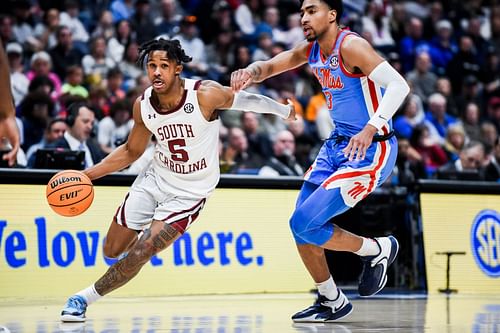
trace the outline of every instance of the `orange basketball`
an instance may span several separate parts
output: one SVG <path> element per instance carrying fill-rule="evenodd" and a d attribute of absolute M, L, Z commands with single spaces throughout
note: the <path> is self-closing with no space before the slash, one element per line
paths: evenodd
<path fill-rule="evenodd" d="M 90 207 L 94 197 L 94 192 L 92 182 L 85 174 L 80 171 L 74 170 L 63 170 L 54 175 L 47 184 L 46 189 L 46 197 L 49 205 L 57 214 L 68 217 L 80 215 Z"/>

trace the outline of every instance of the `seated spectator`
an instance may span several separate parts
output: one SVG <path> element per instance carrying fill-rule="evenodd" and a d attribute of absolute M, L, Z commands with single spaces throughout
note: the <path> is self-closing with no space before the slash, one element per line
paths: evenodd
<path fill-rule="evenodd" d="M 109 70 L 107 77 L 107 86 L 106 86 L 108 94 L 107 100 L 107 104 L 110 106 L 118 100 L 123 100 L 126 96 L 126 92 L 122 88 L 124 78 L 123 74 L 119 68 L 115 67 L 115 68 Z"/>
<path fill-rule="evenodd" d="M 56 8 L 50 8 L 44 13 L 42 22 L 38 23 L 35 27 L 34 35 L 40 42 L 41 46 L 41 50 L 45 49 L 49 49 L 55 46 L 57 42 L 56 35 L 56 31 L 60 24 L 60 11 Z"/>
<path fill-rule="evenodd" d="M 62 85 L 60 77 L 56 73 L 52 72 L 52 61 L 51 57 L 48 53 L 44 51 L 40 51 L 33 54 L 30 61 L 30 69 L 27 74 L 27 78 L 31 81 L 36 77 L 41 76 L 46 76 L 52 81 L 53 85 L 53 90 L 51 94 L 51 98 L 56 102 L 61 93 L 61 89 Z"/>
<path fill-rule="evenodd" d="M 484 177 L 485 181 L 494 181 L 499 182 L 500 180 L 500 136 L 498 136 L 496 140 L 495 146 L 493 150 L 493 154 L 491 157 L 489 162 L 485 168 Z"/>
<path fill-rule="evenodd" d="M 481 124 L 480 130 L 481 136 L 480 134 L 481 140 L 479 140 L 483 143 L 488 151 L 494 147 L 498 136 L 498 132 L 496 127 L 494 123 L 487 121 L 486 121 Z"/>
<path fill-rule="evenodd" d="M 111 105 L 109 116 L 103 118 L 98 124 L 97 139 L 100 146 L 103 151 L 108 154 L 126 141 L 129 134 L 133 126 L 133 119 L 131 119 L 131 107 L 126 100 L 119 100 Z"/>
<path fill-rule="evenodd" d="M 54 71 L 59 77 L 61 80 L 65 80 L 66 71 L 67 67 L 73 65 L 80 65 L 82 60 L 83 54 L 81 50 L 75 47 L 73 39 L 72 34 L 69 28 L 65 26 L 59 26 L 56 32 L 57 43 L 54 47 L 49 50 L 50 57 L 52 58 Z"/>
<path fill-rule="evenodd" d="M 91 138 L 95 120 L 94 112 L 83 102 L 76 102 L 68 105 L 68 111 L 66 120 L 68 127 L 66 131 L 62 137 L 51 145 L 48 145 L 48 148 L 60 148 L 69 149 L 75 151 L 85 151 L 85 168 L 92 166 L 102 160 L 104 156 L 104 152 L 100 148 Z"/>
<path fill-rule="evenodd" d="M 443 145 L 447 130 L 449 126 L 457 121 L 456 118 L 446 113 L 447 106 L 445 97 L 438 93 L 434 93 L 429 97 L 428 104 L 429 111 L 426 114 L 426 126 L 428 127 L 432 140 Z"/>
<path fill-rule="evenodd" d="M 80 11 L 79 5 L 78 1 L 74 0 L 64 0 L 64 10 L 60 14 L 60 25 L 66 26 L 70 29 L 72 36 L 73 42 L 75 47 L 79 49 L 82 54 L 88 53 L 88 47 L 87 43 L 89 39 L 89 34 L 86 28 L 82 22 L 79 17 Z"/>
<path fill-rule="evenodd" d="M 40 142 L 32 145 L 27 151 L 26 155 L 28 162 L 28 167 L 33 168 L 35 163 L 36 151 L 40 149 L 46 148 L 47 146 L 52 144 L 58 140 L 62 137 L 67 128 L 66 121 L 62 118 L 53 118 L 48 124 L 45 130 L 43 138 Z"/>
<path fill-rule="evenodd" d="M 241 126 L 246 136 L 249 146 L 248 150 L 252 152 L 252 154 L 257 154 L 264 159 L 269 158 L 272 154 L 272 145 L 269 137 L 259 129 L 259 123 L 258 114 L 251 112 L 242 112 L 241 115 Z"/>
<path fill-rule="evenodd" d="M 466 136 L 465 131 L 461 123 L 457 123 L 450 125 L 448 129 L 443 147 L 447 155 L 449 161 L 454 161 L 459 158 L 459 153 L 463 148 L 466 142 Z"/>
<path fill-rule="evenodd" d="M 23 150 L 26 151 L 34 144 L 38 143 L 42 138 L 47 125 L 54 112 L 54 104 L 51 98 L 45 92 L 31 92 L 24 98 L 20 105 L 21 117 L 24 133 L 23 132 L 24 141 L 22 145 Z"/>
<path fill-rule="evenodd" d="M 221 168 L 225 173 L 240 174 L 251 174 L 256 175 L 263 164 L 263 160 L 258 154 L 253 154 L 248 149 L 248 142 L 242 129 L 237 127 L 229 128 L 228 135 L 228 143 L 221 155 Z"/>
<path fill-rule="evenodd" d="M 288 123 L 288 130 L 294 135 L 295 141 L 295 157 L 297 161 L 303 170 L 307 170 L 311 165 L 314 160 L 315 154 L 315 150 L 319 147 L 320 141 L 308 132 L 306 132 L 305 122 L 302 116 L 296 116 L 297 119 Z M 331 123 L 331 118 L 328 116 L 328 117 Z"/>
<path fill-rule="evenodd" d="M 195 76 L 202 77 L 206 74 L 209 66 L 206 61 L 206 48 L 204 42 L 198 37 L 197 16 L 185 16 L 181 21 L 179 34 L 173 37 L 173 39 L 178 39 L 186 53 L 192 57 L 193 61 L 186 64 L 185 63 L 183 72 L 187 77 L 191 77 Z"/>
<path fill-rule="evenodd" d="M 111 58 L 106 55 L 106 41 L 104 37 L 98 36 L 91 39 L 90 54 L 85 55 L 82 59 L 82 65 L 85 76 L 88 82 L 94 85 L 99 84 L 106 78 L 109 69 L 115 67 L 115 62 Z"/>
<path fill-rule="evenodd" d="M 139 52 L 138 50 L 139 46 L 136 41 L 132 41 L 125 46 L 125 51 L 123 59 L 118 65 L 118 67 L 123 74 L 125 83 L 125 86 L 129 89 L 135 87 L 137 78 L 141 76 L 144 71 L 137 65 L 137 61 L 139 56 Z"/>
<path fill-rule="evenodd" d="M 14 105 L 18 106 L 21 101 L 25 96 L 28 92 L 28 86 L 30 81 L 24 73 L 23 58 L 23 49 L 21 45 L 17 43 L 9 43 L 6 47 L 6 53 L 9 64 L 10 72 L 10 80 L 12 96 L 14 100 Z"/>
<path fill-rule="evenodd" d="M 439 168 L 437 176 L 444 179 L 443 175 L 452 173 L 457 172 L 477 172 L 477 180 L 485 178 L 483 172 L 484 172 L 483 168 L 485 157 L 485 150 L 484 146 L 481 142 L 475 141 L 471 141 L 463 147 L 463 148 L 460 152 L 459 157 L 457 160 L 449 162 L 443 166 Z M 456 175 L 457 179 L 461 179 L 460 175 Z"/>
<path fill-rule="evenodd" d="M 415 184 L 418 179 L 423 179 L 427 178 L 427 174 L 424 162 L 423 163 L 422 157 L 410 144 L 409 140 L 401 136 L 398 140 L 398 154 L 395 166 L 393 172 L 392 185 L 396 185 L 409 186 Z"/>
<path fill-rule="evenodd" d="M 414 127 L 418 125 L 423 124 L 425 120 L 425 114 L 421 104 L 420 99 L 417 95 L 411 94 L 406 100 L 402 106 L 402 114 L 397 116 L 394 120 L 393 124 L 395 132 L 397 133 L 398 137 L 402 137 L 408 139 L 411 137 Z"/>
<path fill-rule="evenodd" d="M 431 73 L 432 63 L 429 54 L 423 51 L 416 55 L 415 69 L 407 74 L 406 78 L 411 85 L 413 89 L 412 91 L 420 97 L 424 102 L 428 99 L 431 94 L 435 92 L 435 88 L 437 80 L 437 76 L 432 72 Z"/>
<path fill-rule="evenodd" d="M 478 141 L 481 139 L 480 116 L 480 110 L 478 105 L 473 102 L 469 102 L 466 106 L 464 111 L 462 111 L 463 116 L 462 121 L 467 137 L 471 140 Z"/>
<path fill-rule="evenodd" d="M 450 80 L 445 77 L 439 77 L 436 83 L 436 92 L 442 94 L 446 99 L 446 104 L 447 106 L 446 113 L 452 116 L 456 117 L 460 117 L 459 108 L 456 99 L 453 95 L 451 84 Z"/>
<path fill-rule="evenodd" d="M 286 176 L 302 176 L 304 172 L 301 166 L 297 162 L 295 158 L 295 140 L 293 134 L 287 130 L 282 130 L 276 136 L 273 145 L 273 155 L 268 159 L 263 167 L 259 169 L 258 175 L 261 176 L 271 177 Z"/>
<path fill-rule="evenodd" d="M 67 68 L 66 80 L 61 89 L 62 95 L 66 97 L 68 95 L 75 96 L 79 96 L 86 99 L 89 95 L 88 90 L 82 85 L 83 81 L 83 68 L 79 65 L 72 65 Z"/>
<path fill-rule="evenodd" d="M 155 19 L 154 23 L 156 27 L 156 34 L 161 35 L 174 36 L 178 31 L 179 23 L 182 17 L 179 13 L 177 8 L 177 4 L 176 0 L 162 0 L 160 3 L 160 16 Z"/>
<path fill-rule="evenodd" d="M 421 159 L 425 165 L 426 169 L 428 175 L 432 175 L 438 168 L 447 163 L 447 158 L 446 153 L 439 144 L 432 140 L 428 129 L 426 125 L 419 125 L 414 128 L 410 141 L 411 146 L 421 155 Z"/>

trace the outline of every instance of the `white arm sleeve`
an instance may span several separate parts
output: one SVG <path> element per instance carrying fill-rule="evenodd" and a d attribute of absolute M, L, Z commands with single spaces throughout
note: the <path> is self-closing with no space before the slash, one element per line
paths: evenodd
<path fill-rule="evenodd" d="M 407 96 L 410 90 L 409 86 L 401 75 L 386 61 L 385 61 L 380 64 L 370 73 L 369 78 L 375 83 L 385 88 L 386 89 L 383 97 L 375 114 L 371 118 L 368 123 L 380 130 L 392 117 L 396 112 Z"/>
<path fill-rule="evenodd" d="M 235 94 L 233 103 L 230 108 L 235 110 L 244 111 L 252 111 L 258 113 L 268 113 L 277 115 L 285 119 L 289 116 L 291 110 L 289 106 L 277 102 L 272 99 L 265 96 L 246 92 L 244 91 L 240 91 Z"/>

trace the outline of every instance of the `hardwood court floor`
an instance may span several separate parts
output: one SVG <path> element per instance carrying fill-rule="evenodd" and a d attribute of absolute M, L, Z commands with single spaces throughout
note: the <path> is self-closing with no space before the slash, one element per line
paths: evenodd
<path fill-rule="evenodd" d="M 32 333 L 77 332 L 111 333 L 122 332 L 229 333 L 285 333 L 290 332 L 317 333 L 392 332 L 473 332 L 500 333 L 500 295 L 490 296 L 452 295 L 448 298 L 443 295 L 433 295 L 426 297 L 380 297 L 365 299 L 350 297 L 354 307 L 352 314 L 340 322 L 324 324 L 293 324 L 290 319 L 291 314 L 311 304 L 313 296 L 309 294 L 287 294 L 167 297 L 143 298 L 129 298 L 107 297 L 90 306 L 87 312 L 87 322 L 83 324 L 64 324 L 59 322 L 59 314 L 64 301 L 60 299 L 48 301 L 24 299 L 0 299 L 0 332 Z"/>

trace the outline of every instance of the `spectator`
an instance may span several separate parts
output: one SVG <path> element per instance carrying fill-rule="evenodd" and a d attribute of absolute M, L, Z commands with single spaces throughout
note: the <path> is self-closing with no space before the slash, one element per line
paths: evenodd
<path fill-rule="evenodd" d="M 444 141 L 449 124 L 450 125 L 456 122 L 458 120 L 456 118 L 451 116 L 446 113 L 446 100 L 444 96 L 438 93 L 433 93 L 429 98 L 428 102 L 429 110 L 426 114 L 426 123 L 430 132 L 431 137 L 433 141 L 442 144 Z"/>
<path fill-rule="evenodd" d="M 66 80 L 62 87 L 62 94 L 61 98 L 62 100 L 68 96 L 79 96 L 85 99 L 89 96 L 88 90 L 82 85 L 83 81 L 83 68 L 79 65 L 72 65 L 67 67 Z"/>
<path fill-rule="evenodd" d="M 480 121 L 480 110 L 477 104 L 473 102 L 469 102 L 466 106 L 463 112 L 463 116 L 462 121 L 467 137 L 471 140 L 475 141 L 479 141 L 481 136 Z"/>
<path fill-rule="evenodd" d="M 179 25 L 182 16 L 181 16 L 177 7 L 177 0 L 162 0 L 160 3 L 161 16 L 158 17 L 155 21 L 156 30 L 156 34 L 159 35 L 173 36 L 178 33 Z"/>
<path fill-rule="evenodd" d="M 116 67 L 109 70 L 107 77 L 107 86 L 108 96 L 107 98 L 109 106 L 118 100 L 123 100 L 126 96 L 126 92 L 122 89 L 123 81 L 123 73 Z"/>
<path fill-rule="evenodd" d="M 484 178 L 483 171 L 482 167 L 485 161 L 485 150 L 484 145 L 480 142 L 475 141 L 471 141 L 463 147 L 463 148 L 460 152 L 459 157 L 456 161 L 451 161 L 445 165 L 439 168 L 439 173 L 443 174 L 448 173 L 467 171 L 475 171 L 479 174 L 477 176 L 478 180 Z M 438 173 L 438 177 L 440 176 Z"/>
<path fill-rule="evenodd" d="M 106 42 L 105 38 L 101 36 L 96 36 L 98 37 L 93 37 L 91 41 L 90 54 L 85 55 L 82 59 L 83 70 L 88 82 L 92 84 L 100 84 L 106 77 L 109 69 L 115 67 L 115 62 L 111 58 L 106 55 Z"/>
<path fill-rule="evenodd" d="M 136 82 L 137 78 L 143 74 L 143 70 L 138 67 L 137 62 L 139 55 L 139 46 L 136 41 L 132 41 L 125 46 L 125 53 L 122 61 L 118 65 L 118 67 L 123 74 L 124 75 L 125 85 L 128 89 L 136 86 Z"/>
<path fill-rule="evenodd" d="M 392 8 L 392 13 L 390 17 L 389 22 L 390 33 L 393 39 L 398 46 L 401 40 L 406 36 L 405 32 L 405 28 L 407 20 L 407 16 L 404 7 L 402 3 L 394 2 Z"/>
<path fill-rule="evenodd" d="M 431 70 L 432 66 L 431 60 L 429 54 L 426 52 L 421 52 L 416 55 L 415 69 L 408 73 L 406 77 L 408 82 L 413 87 L 413 93 L 417 94 L 423 101 L 427 101 L 430 95 L 435 92 L 436 87 L 437 77 Z"/>
<path fill-rule="evenodd" d="M 248 142 L 244 133 L 243 130 L 237 127 L 229 128 L 228 137 L 228 144 L 222 152 L 221 161 L 223 168 L 227 173 L 238 174 L 251 174 L 256 175 L 263 164 L 262 158 L 256 154 L 252 154 L 248 149 Z"/>
<path fill-rule="evenodd" d="M 121 20 L 116 23 L 116 35 L 108 40 L 107 45 L 107 55 L 116 63 L 121 62 L 124 56 L 125 46 L 129 44 L 131 41 L 136 40 L 136 33 L 131 28 L 129 21 L 125 20 Z"/>
<path fill-rule="evenodd" d="M 28 91 L 29 82 L 30 82 L 26 75 L 24 74 L 23 57 L 23 50 L 21 45 L 17 43 L 9 43 L 6 47 L 6 53 L 9 64 L 10 72 L 10 82 L 12 94 L 14 101 L 14 105 L 17 107 Z"/>
<path fill-rule="evenodd" d="M 285 41 L 287 48 L 293 48 L 304 39 L 303 30 L 300 22 L 301 18 L 299 13 L 294 13 L 287 16 L 287 31 L 285 31 L 286 36 Z"/>
<path fill-rule="evenodd" d="M 264 61 L 270 59 L 272 55 L 272 49 L 273 43 L 271 35 L 265 32 L 263 32 L 258 36 L 257 43 L 257 47 L 253 53 L 252 56 L 252 60 L 253 62 L 258 61 Z"/>
<path fill-rule="evenodd" d="M 259 0 L 243 0 L 237 8 L 235 12 L 235 21 L 241 32 L 243 33 L 245 40 L 249 41 L 254 34 L 256 25 L 255 14 L 257 12 L 259 5 Z"/>
<path fill-rule="evenodd" d="M 424 29 L 423 36 L 426 40 L 430 40 L 436 36 L 439 32 L 439 23 L 443 21 L 444 18 L 443 7 L 442 3 L 438 1 L 433 1 L 430 5 L 429 15 L 424 19 L 423 24 Z"/>
<path fill-rule="evenodd" d="M 42 92 L 33 92 L 26 95 L 19 107 L 21 112 L 21 118 L 23 125 L 23 132 L 24 141 L 22 147 L 25 152 L 34 144 L 39 142 L 43 138 L 43 133 L 50 119 L 53 115 L 54 109 L 54 104 L 50 96 Z"/>
<path fill-rule="evenodd" d="M 79 18 L 80 11 L 79 4 L 76 0 L 65 0 L 64 5 L 65 11 L 60 12 L 60 25 L 68 27 L 71 32 L 72 36 L 73 43 L 75 48 L 79 49 L 82 54 L 86 54 L 88 50 L 87 43 L 89 39 L 89 34 L 85 27 Z"/>
<path fill-rule="evenodd" d="M 230 30 L 221 30 L 216 36 L 214 41 L 206 47 L 207 56 L 206 57 L 209 67 L 208 78 L 219 82 L 225 85 L 229 85 L 229 68 L 233 67 L 234 63 L 234 45 L 233 32 Z"/>
<path fill-rule="evenodd" d="M 454 100 L 459 110 L 463 110 L 469 102 L 473 102 L 481 106 L 484 106 L 483 97 L 483 93 L 482 88 L 480 83 L 476 77 L 472 75 L 466 75 L 463 80 L 463 84 L 460 95 L 455 96 Z"/>
<path fill-rule="evenodd" d="M 101 149 L 104 153 L 108 154 L 116 148 L 125 142 L 133 125 L 133 121 L 130 110 L 132 108 L 126 100 L 118 100 L 110 106 L 110 114 L 101 120 L 98 125 L 97 139 Z"/>
<path fill-rule="evenodd" d="M 412 17 L 409 21 L 407 25 L 407 35 L 401 40 L 400 45 L 400 55 L 402 63 L 403 72 L 406 73 L 412 70 L 415 64 L 416 56 L 419 52 L 427 50 L 428 46 L 426 41 L 422 37 L 423 32 L 422 23 L 420 19 L 416 17 Z"/>
<path fill-rule="evenodd" d="M 39 23 L 35 26 L 34 35 L 40 42 L 40 47 L 39 51 L 53 48 L 57 43 L 56 33 L 57 29 L 60 25 L 60 13 L 58 9 L 54 8 L 51 8 L 44 12 L 43 21 Z"/>
<path fill-rule="evenodd" d="M 149 40 L 153 39 L 156 35 L 156 28 L 150 15 L 150 4 L 149 0 L 135 0 L 135 11 L 129 19 L 131 25 L 132 31 L 141 32 L 137 34 L 137 42 L 140 44 Z"/>
<path fill-rule="evenodd" d="M 13 20 L 11 16 L 0 14 L 0 38 L 2 43 L 5 47 L 8 43 L 13 42 L 18 42 L 14 34 L 13 29 Z"/>
<path fill-rule="evenodd" d="M 478 76 L 480 72 L 480 66 L 477 53 L 476 53 L 472 39 L 468 36 L 464 35 L 460 37 L 459 44 L 459 50 L 448 64 L 447 70 L 446 72 L 452 84 L 454 94 L 459 95 L 462 89 L 464 78 L 468 75 Z"/>
<path fill-rule="evenodd" d="M 500 136 L 498 136 L 496 140 L 495 145 L 493 150 L 493 154 L 488 164 L 485 169 L 484 176 L 485 180 L 488 181 L 492 181 L 499 182 L 500 180 Z"/>
<path fill-rule="evenodd" d="M 305 123 L 303 117 L 298 114 L 295 121 L 290 121 L 288 124 L 288 129 L 293 135 L 295 139 L 295 157 L 297 161 L 303 170 L 307 170 L 311 165 L 316 155 L 316 151 L 319 145 L 319 141 L 312 135 L 306 131 Z"/>
<path fill-rule="evenodd" d="M 434 67 L 434 72 L 440 75 L 445 75 L 448 64 L 453 58 L 456 53 L 457 53 L 458 49 L 456 45 L 452 40 L 453 30 L 452 24 L 447 20 L 441 20 L 436 24 L 437 34 L 432 39 L 430 43 L 430 50 L 429 50 L 432 63 Z"/>
<path fill-rule="evenodd" d="M 58 148 L 69 149 L 75 151 L 85 151 L 85 168 L 92 166 L 102 160 L 104 154 L 97 144 L 91 139 L 91 135 L 94 125 L 95 119 L 94 112 L 86 106 L 86 104 L 82 102 L 75 102 L 68 106 L 68 114 L 66 120 L 68 127 L 63 136 L 58 140 L 47 147 L 52 148 Z"/>
<path fill-rule="evenodd" d="M 286 43 L 286 35 L 282 28 L 279 25 L 280 12 L 277 7 L 271 6 L 266 8 L 263 15 L 263 19 L 256 27 L 254 34 L 257 38 L 261 38 L 262 34 L 266 34 L 270 37 L 272 42 L 277 42 Z"/>
<path fill-rule="evenodd" d="M 437 144 L 431 139 L 428 128 L 424 125 L 419 125 L 414 128 L 410 141 L 411 146 L 417 151 L 420 156 L 419 158 L 424 164 L 428 175 L 432 175 L 438 168 L 447 163 L 447 157 L 445 151 Z"/>
<path fill-rule="evenodd" d="M 495 96 L 495 97 L 490 98 L 487 108 L 487 113 L 485 117 L 485 119 L 493 124 L 496 128 L 497 132 L 500 132 L 500 97 Z"/>
<path fill-rule="evenodd" d="M 112 14 L 114 22 L 118 22 L 124 20 L 128 20 L 134 12 L 134 5 L 133 7 L 134 1 L 132 0 L 113 0 L 110 6 L 110 10 Z"/>
<path fill-rule="evenodd" d="M 32 55 L 30 62 L 30 69 L 27 74 L 27 78 L 32 81 L 39 76 L 44 76 L 49 78 L 53 85 L 53 89 L 51 94 L 51 98 L 55 101 L 57 101 L 61 93 L 61 89 L 62 85 L 60 77 L 56 73 L 52 72 L 52 60 L 49 54 L 43 50 Z"/>
<path fill-rule="evenodd" d="M 260 131 L 259 130 L 259 120 L 257 114 L 252 112 L 245 112 L 241 114 L 241 126 L 246 136 L 248 144 L 248 150 L 251 154 L 255 154 L 259 155 L 263 159 L 268 159 L 272 154 L 272 145 L 270 140 L 268 136 Z"/>
<path fill-rule="evenodd" d="M 453 95 L 452 86 L 451 88 L 451 83 L 447 77 L 439 77 L 436 83 L 436 92 L 442 94 L 446 99 L 446 104 L 447 106 L 446 113 L 454 117 L 459 117 L 460 115 L 456 100 Z"/>
<path fill-rule="evenodd" d="M 459 158 L 460 151 L 462 150 L 466 142 L 466 136 L 465 131 L 461 123 L 457 122 L 458 123 L 451 124 L 448 128 L 445 141 L 443 147 L 447 155 L 448 161 L 454 161 Z"/>
<path fill-rule="evenodd" d="M 91 35 L 92 38 L 101 37 L 102 37 L 107 41 L 113 37 L 115 36 L 115 27 L 113 23 L 113 17 L 111 12 L 107 10 L 104 10 L 100 15 L 98 22 Z"/>
<path fill-rule="evenodd" d="M 419 179 L 423 179 L 427 178 L 427 174 L 425 166 L 422 160 L 422 156 L 411 146 L 409 140 L 401 136 L 398 140 L 398 154 L 396 164 L 391 178 L 393 181 L 392 185 L 412 186 Z"/>
<path fill-rule="evenodd" d="M 42 140 L 35 144 L 31 145 L 26 154 L 26 157 L 28 161 L 28 165 L 27 166 L 32 168 L 35 166 L 36 150 L 45 148 L 60 139 L 63 135 L 67 128 L 67 124 L 63 118 L 55 118 L 50 120 L 45 130 Z"/>
<path fill-rule="evenodd" d="M 367 37 L 371 40 L 371 44 L 378 50 L 385 51 L 392 49 L 395 44 L 390 32 L 389 17 L 386 16 L 384 6 L 382 2 L 375 1 L 371 1 L 366 4 L 365 14 L 362 18 L 362 23 L 363 35 Z"/>
<path fill-rule="evenodd" d="M 35 51 L 41 49 L 41 44 L 39 40 L 34 36 L 35 26 L 36 20 L 31 10 L 32 5 L 29 0 L 17 0 L 12 3 L 13 8 L 12 8 L 14 16 L 14 23 L 12 27 L 13 36 L 15 40 L 28 50 Z"/>
<path fill-rule="evenodd" d="M 282 130 L 276 136 L 273 145 L 273 156 L 270 157 L 265 164 L 259 171 L 259 176 L 273 177 L 282 176 L 303 176 L 303 170 L 297 162 L 295 158 L 295 140 L 293 134 L 287 130 Z"/>
<path fill-rule="evenodd" d="M 413 130 L 416 126 L 424 123 L 425 119 L 425 114 L 419 98 L 415 95 L 409 95 L 405 102 L 402 106 L 402 114 L 396 117 L 393 123 L 394 130 L 398 136 L 404 138 L 408 139 L 411 137 Z"/>
<path fill-rule="evenodd" d="M 498 134 L 498 132 L 497 127 L 493 123 L 488 121 L 484 121 L 481 125 L 481 141 L 485 146 L 486 150 L 490 151 L 489 150 L 494 147 Z"/>
<path fill-rule="evenodd" d="M 64 26 L 59 26 L 56 32 L 57 42 L 56 46 L 50 49 L 49 53 L 52 59 L 54 68 L 54 72 L 64 81 L 66 73 L 66 68 L 71 65 L 80 65 L 83 56 L 82 52 L 78 49 L 74 47 L 74 45 L 71 32 L 69 28 Z"/>
<path fill-rule="evenodd" d="M 185 64 L 183 72 L 188 78 L 194 76 L 199 76 L 203 77 L 207 73 L 208 67 L 206 60 L 206 50 L 204 42 L 198 37 L 198 29 L 196 25 L 197 20 L 197 16 L 185 16 L 180 23 L 180 33 L 172 39 L 178 39 L 186 53 L 190 55 L 194 60 L 189 63 Z"/>

